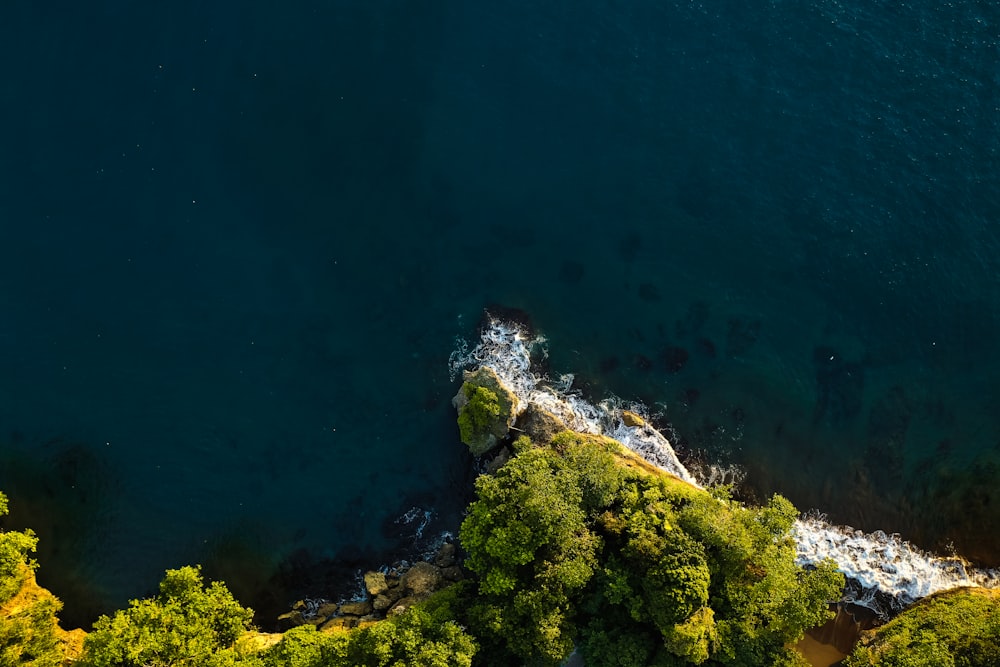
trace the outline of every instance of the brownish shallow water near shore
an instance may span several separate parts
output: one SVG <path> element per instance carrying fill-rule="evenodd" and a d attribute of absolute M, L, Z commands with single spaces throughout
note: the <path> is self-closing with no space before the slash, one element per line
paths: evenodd
<path fill-rule="evenodd" d="M 806 635 L 796 646 L 797 650 L 805 657 L 812 667 L 831 667 L 840 663 L 848 655 L 841 652 L 831 645 L 821 643 L 809 635 Z"/>
<path fill-rule="evenodd" d="M 862 632 L 875 626 L 875 617 L 869 610 L 852 605 L 837 605 L 836 616 L 822 626 L 810 630 L 801 641 L 797 643 L 796 647 L 813 667 L 831 667 L 838 664 L 850 654 L 859 639 Z"/>

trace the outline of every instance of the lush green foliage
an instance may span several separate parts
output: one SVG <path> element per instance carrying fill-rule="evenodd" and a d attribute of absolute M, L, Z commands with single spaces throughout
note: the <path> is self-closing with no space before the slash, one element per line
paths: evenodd
<path fill-rule="evenodd" d="M 313 625 L 302 625 L 283 632 L 281 641 L 260 654 L 261 663 L 266 667 L 319 667 L 332 663 L 335 657 L 344 655 L 343 647 L 348 637 L 346 632 L 334 634 L 319 633 Z"/>
<path fill-rule="evenodd" d="M 498 646 L 502 652 L 547 664 L 557 664 L 571 651 L 576 633 L 573 619 L 577 600 L 594 573 L 602 544 L 599 536 L 588 525 L 588 510 L 592 504 L 609 498 L 621 480 L 610 453 L 569 444 L 564 456 L 550 448 L 525 448 L 522 441 L 519 454 L 492 476 L 482 476 L 476 481 L 477 500 L 472 503 L 461 529 L 461 543 L 468 552 L 467 567 L 479 575 L 479 596 L 469 609 L 470 620 L 486 644 Z M 582 483 L 583 469 L 592 475 L 586 483 Z"/>
<path fill-rule="evenodd" d="M 500 415 L 501 409 L 498 395 L 487 387 L 467 383 L 461 387 L 468 401 L 459 411 L 458 422 L 461 440 L 468 444 L 480 439 L 483 433 L 488 431 Z"/>
<path fill-rule="evenodd" d="M 809 571 L 794 565 L 795 549 L 790 533 L 796 512 L 788 501 L 776 495 L 766 507 L 753 510 L 697 489 L 631 459 L 614 440 L 566 432 L 554 438 L 551 448 L 530 448 L 520 441 L 517 455 L 495 474 L 477 479 L 477 500 L 471 505 L 459 537 L 468 554 L 467 566 L 479 576 L 479 597 L 470 602 L 468 620 L 474 633 L 483 640 L 491 664 L 500 664 L 505 653 L 508 663 L 555 665 L 565 658 L 577 640 L 588 665 L 668 665 L 714 663 L 740 665 L 792 665 L 802 659 L 786 646 L 828 617 L 826 601 L 838 598 L 844 579 L 828 563 Z"/>
<path fill-rule="evenodd" d="M 475 641 L 453 620 L 440 621 L 423 608 L 415 607 L 402 614 L 351 633 L 346 652 L 346 660 L 335 665 L 367 667 L 470 667 L 477 648 Z"/>
<path fill-rule="evenodd" d="M 945 593 L 922 600 L 861 641 L 847 662 L 850 667 L 865 667 L 872 665 L 891 667 L 975 667 L 989 665 L 1000 665 L 1000 596 L 996 592 L 976 589 L 965 589 Z"/>
<path fill-rule="evenodd" d="M 56 634 L 57 622 L 56 614 L 62 605 L 53 595 L 45 593 L 23 601 L 26 603 L 9 613 L 0 614 L 0 667 L 28 666 L 33 667 L 54 667 L 62 662 L 62 654 Z"/>
<path fill-rule="evenodd" d="M 0 531 L 0 603 L 9 600 L 20 588 L 26 576 L 25 566 L 33 570 L 36 566 L 35 561 L 27 556 L 34 551 L 37 545 L 37 539 L 31 530 L 24 531 Z M 0 493 L 0 517 L 6 516 L 8 512 L 8 499 L 5 494 Z"/>
<path fill-rule="evenodd" d="M 62 657 L 56 633 L 58 623 L 56 614 L 61 607 L 59 600 L 35 584 L 33 574 L 36 563 L 27 556 L 36 549 L 37 539 L 31 530 L 25 531 L 0 531 L 0 667 L 23 665 L 34 667 L 53 667 L 60 664 Z M 0 492 L 0 518 L 8 513 L 8 498 Z"/>
<path fill-rule="evenodd" d="M 113 617 L 103 616 L 95 623 L 93 632 L 87 636 L 82 664 L 98 667 L 153 667 L 237 664 L 241 654 L 236 648 L 236 641 L 250 626 L 252 610 L 241 607 L 222 583 L 215 582 L 205 588 L 199 567 L 185 567 L 175 570 L 168 570 L 156 598 L 132 601 L 128 609 L 116 612 Z"/>

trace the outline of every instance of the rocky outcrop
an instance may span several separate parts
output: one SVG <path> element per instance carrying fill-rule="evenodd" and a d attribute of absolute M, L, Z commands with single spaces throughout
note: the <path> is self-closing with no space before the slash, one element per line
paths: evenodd
<path fill-rule="evenodd" d="M 402 612 L 411 606 L 428 598 L 435 592 L 465 578 L 465 574 L 458 561 L 456 545 L 446 542 L 426 561 L 421 561 L 382 571 L 370 571 L 364 574 L 364 598 L 337 604 L 325 601 L 301 600 L 295 603 L 290 611 L 278 617 L 279 629 L 286 630 L 297 625 L 314 624 L 320 631 L 331 632 L 363 626 Z"/>
<path fill-rule="evenodd" d="M 636 427 L 640 428 L 646 425 L 645 421 L 641 416 L 634 412 L 627 410 L 623 410 L 622 413 L 623 423 L 629 427 Z"/>
<path fill-rule="evenodd" d="M 370 596 L 375 597 L 387 591 L 389 587 L 384 573 L 380 572 L 370 571 L 364 575 L 364 584 L 366 589 Z"/>
<path fill-rule="evenodd" d="M 473 372 L 465 371 L 463 385 L 451 402 L 458 411 L 458 421 L 462 442 L 467 445 L 474 456 L 481 456 L 487 452 L 508 436 L 518 410 L 518 398 L 502 381 L 493 369 L 483 366 Z"/>
<path fill-rule="evenodd" d="M 415 564 L 401 576 L 400 585 L 407 594 L 412 597 L 425 598 L 441 587 L 443 577 L 438 567 L 428 562 L 421 561 Z"/>
<path fill-rule="evenodd" d="M 518 417 L 515 424 L 516 429 L 524 433 L 536 444 L 545 445 L 549 443 L 555 435 L 568 429 L 564 421 L 554 414 L 532 403 L 528 405 Z"/>
<path fill-rule="evenodd" d="M 453 543 L 447 542 L 440 547 L 433 560 L 433 564 L 439 568 L 446 568 L 455 565 L 457 557 L 457 548 Z"/>

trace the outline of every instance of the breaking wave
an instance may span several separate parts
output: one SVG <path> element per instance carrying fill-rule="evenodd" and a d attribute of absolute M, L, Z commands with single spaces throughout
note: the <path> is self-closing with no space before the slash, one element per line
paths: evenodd
<path fill-rule="evenodd" d="M 483 328 L 479 343 L 470 349 L 466 342 L 460 340 L 457 349 L 450 355 L 449 364 L 453 381 L 462 370 L 485 366 L 492 368 L 517 396 L 522 407 L 534 404 L 558 416 L 571 428 L 580 432 L 606 435 L 619 441 L 651 462 L 692 484 L 698 484 L 693 475 L 682 465 L 666 437 L 647 424 L 640 427 L 630 427 L 625 424 L 622 414 L 623 408 L 648 417 L 644 405 L 626 403 L 616 398 L 610 398 L 595 405 L 584 399 L 580 393 L 572 389 L 573 374 L 564 374 L 553 380 L 535 374 L 532 370 L 532 351 L 545 356 L 545 339 L 541 337 L 530 338 L 519 326 L 491 319 L 490 325 Z"/>
<path fill-rule="evenodd" d="M 542 336 L 531 336 L 516 324 L 491 319 L 483 329 L 476 346 L 460 339 L 448 361 L 453 381 L 462 371 L 488 365 L 515 392 L 522 408 L 532 403 L 559 416 L 569 427 L 582 432 L 605 435 L 617 440 L 649 461 L 683 480 L 701 487 L 731 480 L 734 472 L 707 466 L 693 474 L 680 461 L 666 437 L 647 423 L 637 427 L 627 425 L 622 417 L 625 409 L 646 418 L 649 414 L 645 406 L 613 397 L 593 404 L 572 388 L 574 378 L 571 373 L 549 378 L 534 372 L 533 357 L 541 361 L 547 356 L 546 341 Z M 893 614 L 919 598 L 944 590 L 965 586 L 1000 587 L 1000 572 L 976 569 L 959 556 L 942 557 L 924 551 L 897 536 L 878 531 L 867 533 L 849 527 L 830 524 L 817 512 L 798 519 L 794 527 L 799 563 L 807 565 L 831 558 L 848 579 L 844 600 L 868 607 L 882 616 Z"/>

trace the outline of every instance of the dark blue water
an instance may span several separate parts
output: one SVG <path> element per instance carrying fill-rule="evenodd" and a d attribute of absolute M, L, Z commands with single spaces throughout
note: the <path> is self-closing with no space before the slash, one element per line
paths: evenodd
<path fill-rule="evenodd" d="M 659 406 L 683 452 L 746 469 L 748 497 L 781 490 L 801 507 L 820 507 L 836 522 L 897 531 L 931 549 L 949 544 L 984 563 L 1000 563 L 1000 503 L 992 503 L 1000 473 L 998 254 L 1000 247 L 1000 10 L 988 3 L 738 2 L 404 3 L 385 1 L 272 4 L 177 2 L 154 8 L 106 1 L 54 8 L 16 0 L 0 8 L 0 177 L 0 486 L 13 496 L 13 523 L 34 526 L 42 538 L 40 578 L 67 602 L 67 616 L 80 623 L 152 588 L 165 568 L 201 561 L 258 608 L 287 604 L 297 573 L 325 559 L 354 563 L 376 558 L 398 541 L 391 521 L 413 505 L 437 509 L 441 527 L 454 526 L 470 470 L 454 425 L 446 360 L 458 336 L 471 338 L 484 307 L 495 304 L 524 310 L 550 341 L 551 364 L 599 395 L 611 392 Z"/>

